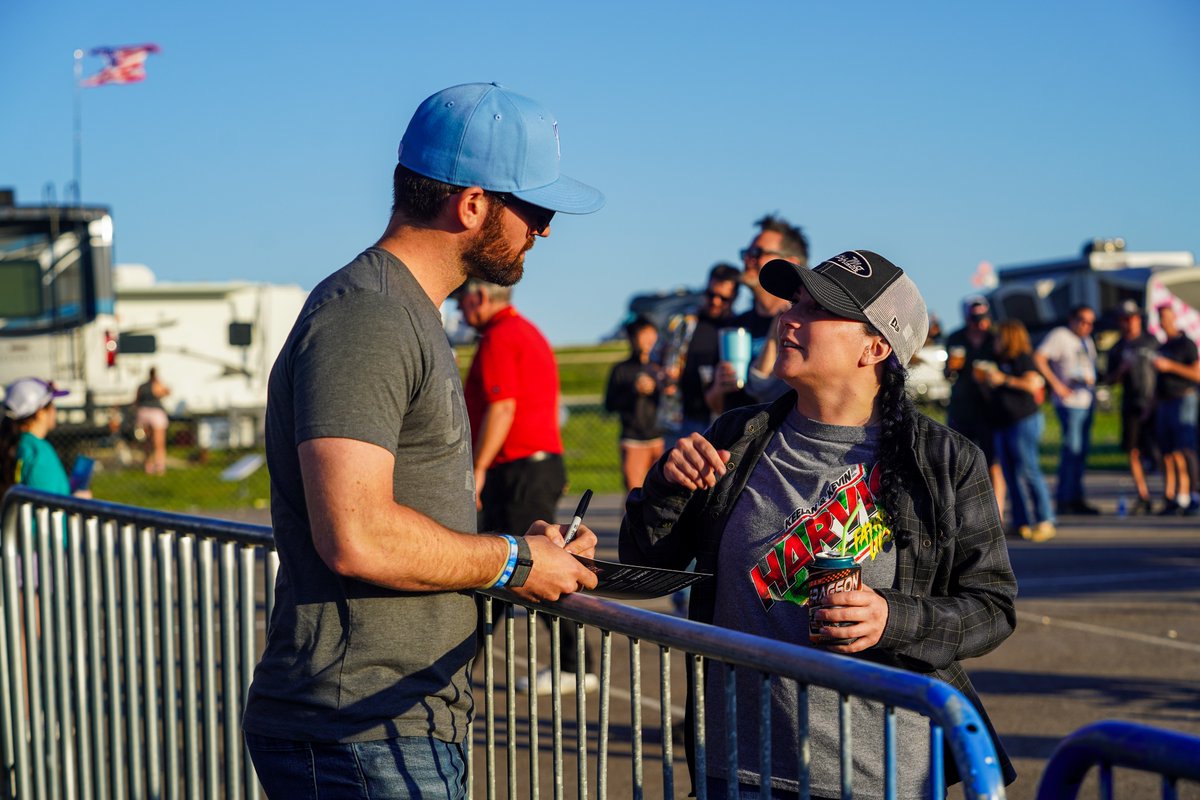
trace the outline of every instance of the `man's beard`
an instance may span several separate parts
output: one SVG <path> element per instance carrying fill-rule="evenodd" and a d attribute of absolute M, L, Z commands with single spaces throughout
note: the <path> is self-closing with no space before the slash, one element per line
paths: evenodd
<path fill-rule="evenodd" d="M 503 208 L 494 202 L 489 208 L 479 235 L 462 256 L 468 276 L 502 286 L 511 286 L 520 280 L 523 274 L 524 253 L 533 245 L 533 237 L 529 236 L 525 247 L 515 253 L 505 244 L 501 219 Z"/>

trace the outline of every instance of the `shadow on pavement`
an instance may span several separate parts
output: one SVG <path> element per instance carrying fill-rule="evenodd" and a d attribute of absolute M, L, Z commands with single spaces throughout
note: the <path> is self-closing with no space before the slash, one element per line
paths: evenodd
<path fill-rule="evenodd" d="M 1056 736 L 1018 735 L 1001 733 L 1001 739 L 1010 758 L 1015 759 L 1033 759 L 1048 760 L 1062 739 Z M 1022 772 L 1021 777 L 1027 777 Z"/>
<path fill-rule="evenodd" d="M 1131 543 L 1115 545 L 1093 541 L 1075 543 L 1061 537 L 1043 545 L 1010 548 L 1009 555 L 1019 582 L 1019 599 L 1024 600 L 1036 598 L 1065 598 L 1103 593 L 1160 593 L 1167 588 L 1190 589 L 1200 583 L 1200 546 L 1158 541 L 1153 543 L 1136 542 L 1136 532 L 1131 532 Z"/>
<path fill-rule="evenodd" d="M 1119 679 L 1073 674 L 1053 674 L 990 670 L 971 670 L 971 680 L 981 694 L 996 696 L 1042 696 L 1064 700 L 1082 701 L 1095 708 L 1108 709 L 1115 715 L 1148 723 L 1169 726 L 1173 721 L 1194 722 L 1196 710 L 1200 710 L 1200 682 L 1187 682 L 1130 678 Z M 1130 714 L 1130 704 L 1140 704 L 1144 711 Z"/>

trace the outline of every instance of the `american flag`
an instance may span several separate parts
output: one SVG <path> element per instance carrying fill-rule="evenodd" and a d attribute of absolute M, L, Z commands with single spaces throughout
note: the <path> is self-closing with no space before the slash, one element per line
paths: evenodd
<path fill-rule="evenodd" d="M 105 57 L 109 63 L 97 73 L 83 80 L 80 84 L 86 88 L 108 84 L 123 84 L 143 81 L 146 77 L 145 62 L 150 54 L 159 52 L 160 48 L 154 44 L 142 44 L 144 45 L 113 47 L 99 47 L 92 50 L 91 55 Z"/>

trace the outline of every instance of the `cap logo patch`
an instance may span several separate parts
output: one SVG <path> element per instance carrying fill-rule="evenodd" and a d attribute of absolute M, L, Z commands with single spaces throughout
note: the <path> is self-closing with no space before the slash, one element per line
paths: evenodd
<path fill-rule="evenodd" d="M 900 332 L 900 328 L 898 318 L 894 316 L 890 321 L 889 325 L 892 329 L 898 333 Z"/>
<path fill-rule="evenodd" d="M 831 263 L 859 277 L 868 278 L 872 275 L 872 269 L 870 264 L 867 260 L 856 253 L 852 252 L 846 252 L 833 257 L 828 261 Z"/>

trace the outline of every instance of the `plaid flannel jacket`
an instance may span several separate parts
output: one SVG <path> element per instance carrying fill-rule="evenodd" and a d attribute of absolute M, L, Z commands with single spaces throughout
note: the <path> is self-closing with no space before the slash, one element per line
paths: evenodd
<path fill-rule="evenodd" d="M 880 641 L 858 657 L 942 678 L 965 694 L 976 706 L 993 736 L 1007 783 L 1015 779 L 1015 772 L 959 660 L 989 653 L 1014 631 L 1017 586 L 983 455 L 973 442 L 918 413 L 913 426 L 912 461 L 901 468 L 912 471 L 906 484 L 923 489 L 903 494 L 891 526 L 908 534 L 906 546 L 898 548 L 895 582 L 890 588 L 872 587 L 889 602 L 888 620 Z M 720 417 L 705 435 L 718 448 L 731 452 L 727 473 L 713 489 L 693 492 L 667 482 L 662 473 L 665 456 L 650 470 L 643 487 L 630 493 L 620 535 L 621 561 L 682 570 L 695 557 L 698 570 L 715 573 L 720 542 L 728 516 L 765 448 L 797 401 L 793 391 L 768 405 L 737 409 Z M 712 581 L 693 587 L 689 617 L 711 623 L 715 601 Z M 952 759 L 947 759 L 949 778 L 957 781 Z"/>

